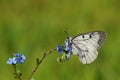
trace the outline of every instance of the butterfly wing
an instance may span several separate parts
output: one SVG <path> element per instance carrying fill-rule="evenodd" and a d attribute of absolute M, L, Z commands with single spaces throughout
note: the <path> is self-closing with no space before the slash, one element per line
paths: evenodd
<path fill-rule="evenodd" d="M 79 60 L 84 64 L 90 64 L 91 63 L 97 58 L 98 52 L 97 50 L 101 47 L 106 38 L 106 36 L 105 32 L 101 31 L 93 31 L 95 32 L 91 32 L 82 34 L 76 36 L 71 39 L 72 47 L 73 54 L 79 56 Z"/>

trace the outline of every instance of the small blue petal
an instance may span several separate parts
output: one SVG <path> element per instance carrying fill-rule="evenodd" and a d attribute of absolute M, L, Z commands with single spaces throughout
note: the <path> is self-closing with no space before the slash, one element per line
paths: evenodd
<path fill-rule="evenodd" d="M 25 60 L 26 59 L 24 55 L 21 55 L 21 59 L 20 63 L 23 63 Z"/>
<path fill-rule="evenodd" d="M 7 64 L 12 64 L 12 58 L 9 58 L 7 62 Z"/>
<path fill-rule="evenodd" d="M 14 64 L 18 63 L 17 62 L 15 57 L 11 58 L 13 59 L 12 63 Z"/>
<path fill-rule="evenodd" d="M 27 58 L 23 55 L 21 56 L 24 61 L 25 59 Z"/>
<path fill-rule="evenodd" d="M 63 49 L 61 45 L 59 44 L 58 43 L 56 50 L 57 48 L 58 53 L 59 53 L 63 52 Z"/>
<path fill-rule="evenodd" d="M 17 62 L 15 59 L 15 57 L 11 58 L 9 58 L 7 62 L 7 64 L 11 64 L 9 65 L 13 64 L 16 64 Z"/>
<path fill-rule="evenodd" d="M 12 54 L 16 57 L 18 57 L 22 56 L 22 54 L 16 53 Z"/>
<path fill-rule="evenodd" d="M 20 54 L 17 54 L 16 59 L 17 62 L 21 64 L 26 60 L 24 59 L 26 59 L 24 55 Z"/>

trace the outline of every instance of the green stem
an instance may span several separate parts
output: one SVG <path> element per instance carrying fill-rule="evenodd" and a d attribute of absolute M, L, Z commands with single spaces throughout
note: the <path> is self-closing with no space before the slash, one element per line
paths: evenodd
<path fill-rule="evenodd" d="M 21 77 L 22 76 L 17 73 L 16 65 L 14 63 L 13 65 L 15 78 L 19 80 L 22 80 Z"/>
<path fill-rule="evenodd" d="M 33 75 L 37 70 L 40 65 L 47 55 L 52 53 L 52 52 L 56 50 L 56 49 L 57 48 L 53 49 L 45 53 L 44 52 L 42 57 L 38 62 L 36 66 L 33 70 L 28 79 L 26 80 L 31 80 L 31 79 Z"/>

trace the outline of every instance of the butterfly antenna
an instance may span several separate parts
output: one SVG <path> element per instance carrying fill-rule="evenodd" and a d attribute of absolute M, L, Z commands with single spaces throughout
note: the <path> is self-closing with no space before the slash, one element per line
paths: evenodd
<path fill-rule="evenodd" d="M 65 28 L 64 32 L 68 38 L 69 34 L 67 30 L 67 28 Z"/>

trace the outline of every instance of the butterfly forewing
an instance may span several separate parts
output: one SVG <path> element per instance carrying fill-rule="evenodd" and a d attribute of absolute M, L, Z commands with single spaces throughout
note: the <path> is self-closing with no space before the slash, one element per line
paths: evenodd
<path fill-rule="evenodd" d="M 97 50 L 101 47 L 106 38 L 106 36 L 105 32 L 101 31 L 93 31 L 95 32 L 91 32 L 82 34 L 76 36 L 71 39 L 72 47 L 73 54 L 77 55 L 78 56 L 79 56 L 80 61 L 84 64 L 88 64 L 92 62 L 97 58 L 98 52 Z"/>

